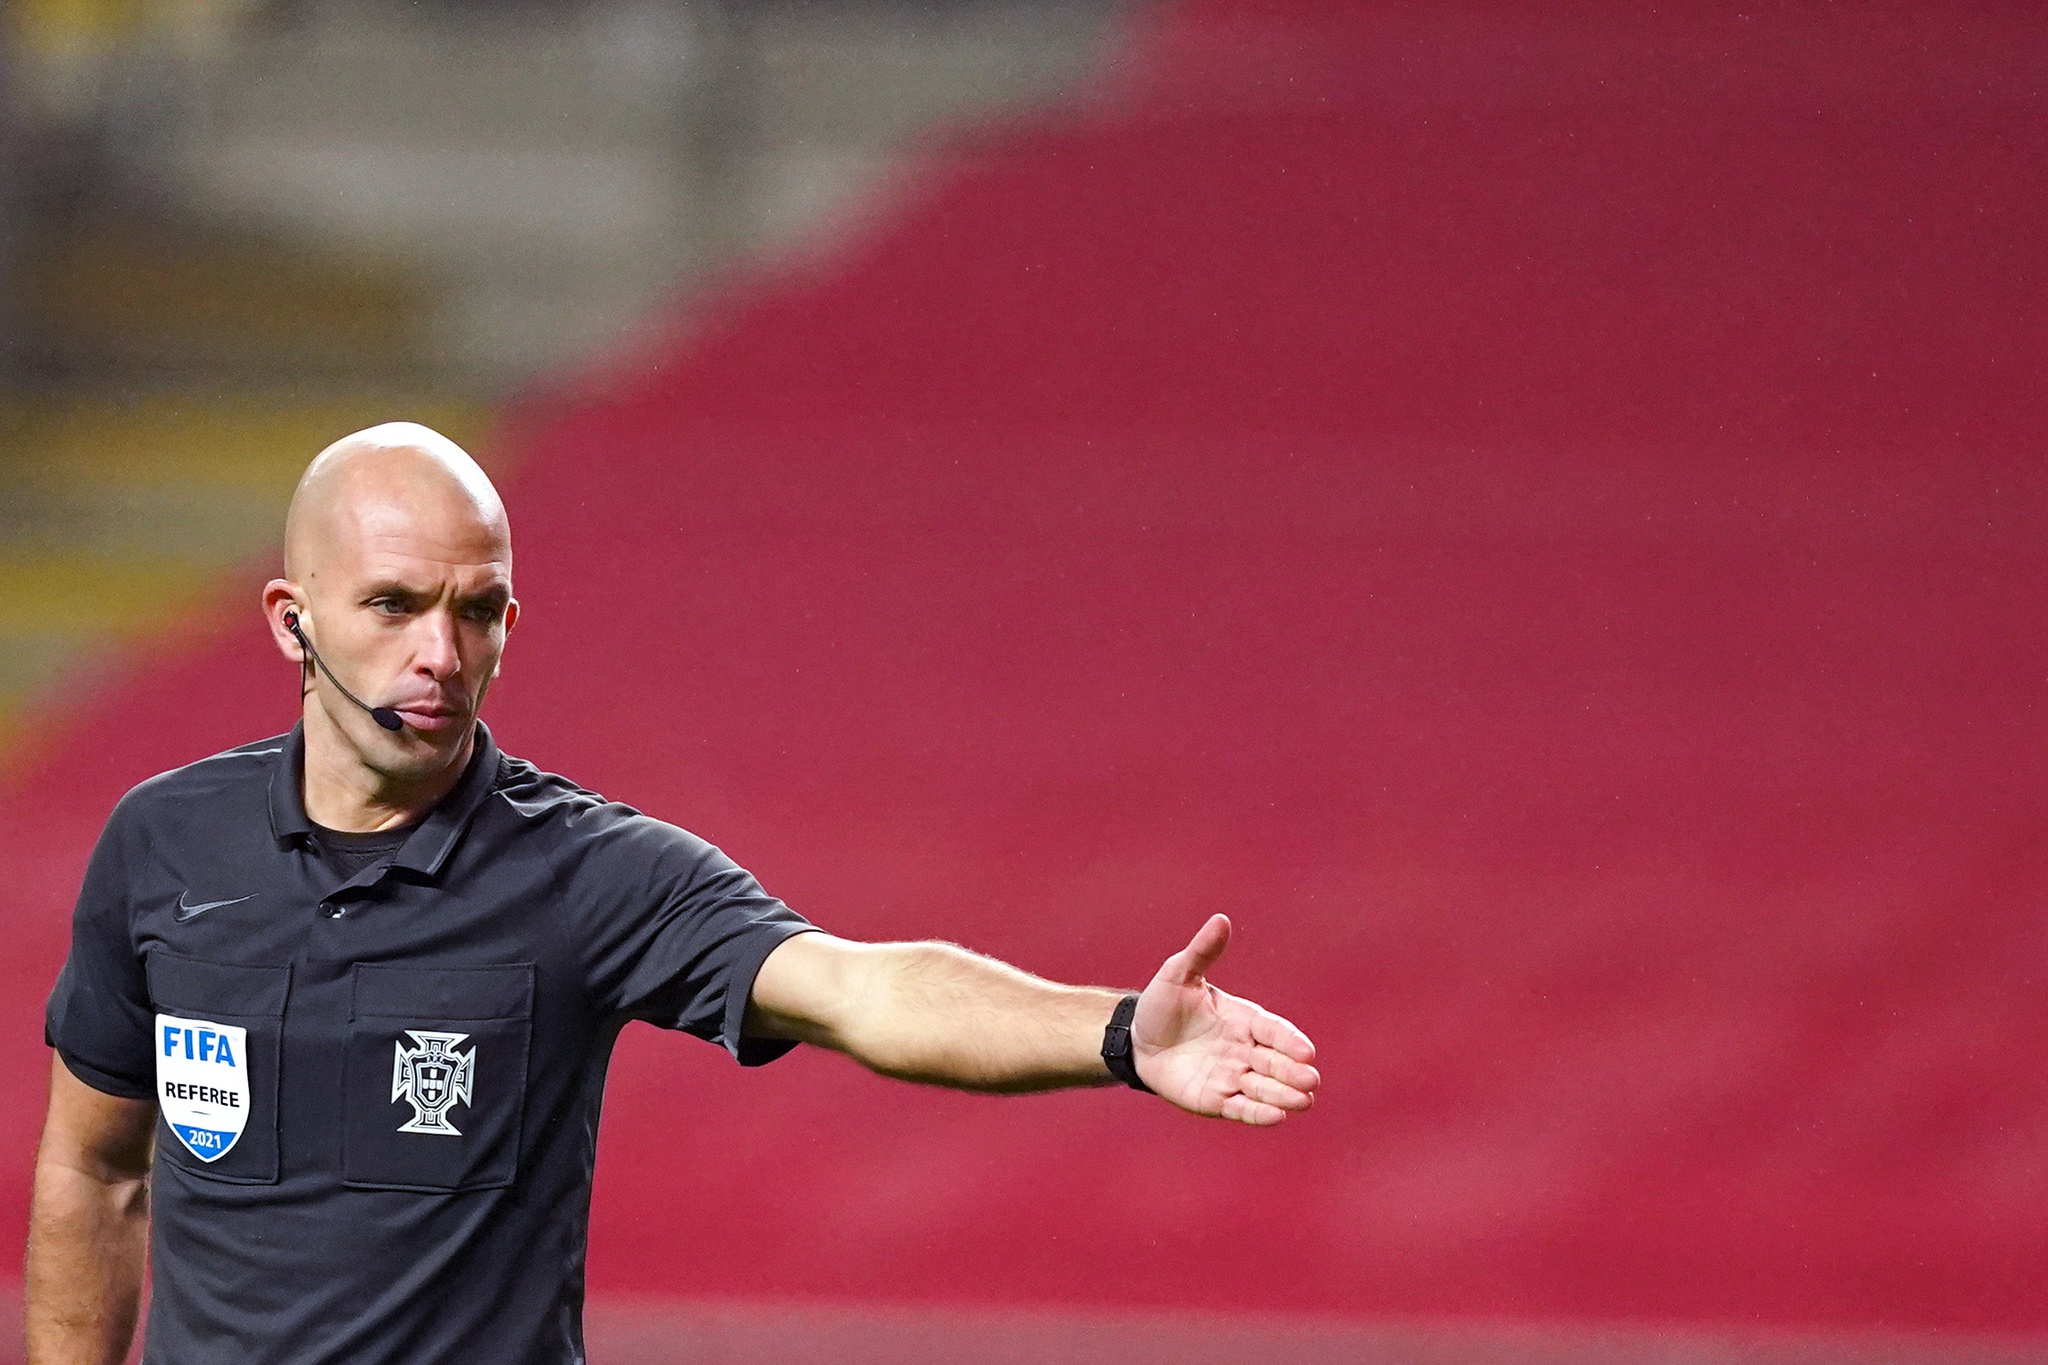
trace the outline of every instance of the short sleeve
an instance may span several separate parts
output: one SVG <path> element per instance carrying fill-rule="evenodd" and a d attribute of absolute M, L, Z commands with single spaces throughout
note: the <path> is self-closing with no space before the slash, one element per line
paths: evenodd
<path fill-rule="evenodd" d="M 770 953 L 789 938 L 814 928 L 714 846 L 675 826 L 632 812 L 607 833 L 593 869 L 607 885 L 599 924 L 595 925 L 593 966 L 600 994 L 620 1013 L 721 1044 L 743 1065 L 761 1065 L 790 1051 L 793 1042 L 743 1037 L 744 1016 L 756 974 Z"/>
<path fill-rule="evenodd" d="M 154 1098 L 153 1060 L 148 1045 L 151 1011 L 144 970 L 132 938 L 128 889 L 131 823 L 119 806 L 101 834 L 88 866 L 74 913 L 70 951 L 47 1004 L 45 1038 L 77 1078 L 100 1091 L 125 1099 Z"/>

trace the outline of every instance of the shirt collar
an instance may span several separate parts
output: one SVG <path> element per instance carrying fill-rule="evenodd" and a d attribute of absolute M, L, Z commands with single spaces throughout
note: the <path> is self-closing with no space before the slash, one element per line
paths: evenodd
<path fill-rule="evenodd" d="M 495 788 L 500 762 L 499 751 L 486 726 L 478 720 L 471 759 L 458 783 L 413 830 L 391 863 L 431 878 L 437 875 L 474 814 Z M 287 738 L 269 784 L 269 813 L 273 837 L 281 843 L 314 835 L 315 826 L 305 812 L 303 797 L 304 740 L 302 723 L 295 726 Z"/>
<path fill-rule="evenodd" d="M 315 827 L 304 811 L 302 788 L 304 757 L 303 723 L 301 721 L 286 737 L 270 779 L 268 798 L 270 821 L 274 838 L 281 843 L 301 838 L 310 838 Z"/>

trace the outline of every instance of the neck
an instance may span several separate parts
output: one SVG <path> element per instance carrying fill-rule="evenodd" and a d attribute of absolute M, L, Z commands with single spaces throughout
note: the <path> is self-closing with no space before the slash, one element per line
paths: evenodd
<path fill-rule="evenodd" d="M 304 728 L 304 765 L 302 796 L 307 817 L 325 828 L 346 832 L 373 832 L 411 824 L 423 818 L 458 784 L 475 750 L 476 728 L 472 722 L 448 762 L 423 772 L 397 774 L 373 768 L 316 702 L 306 708 Z"/>

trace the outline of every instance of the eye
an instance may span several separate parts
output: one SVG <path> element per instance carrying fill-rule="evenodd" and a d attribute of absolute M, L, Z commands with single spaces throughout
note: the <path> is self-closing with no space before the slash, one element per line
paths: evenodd
<path fill-rule="evenodd" d="M 377 613 L 394 616 L 404 614 L 408 605 L 400 599 L 390 596 L 381 596 L 370 600 L 368 605 Z"/>

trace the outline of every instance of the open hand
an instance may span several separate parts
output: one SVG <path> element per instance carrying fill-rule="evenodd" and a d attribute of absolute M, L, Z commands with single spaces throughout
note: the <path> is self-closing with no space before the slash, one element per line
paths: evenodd
<path fill-rule="evenodd" d="M 1199 930 L 1187 948 L 1169 957 L 1140 997 L 1132 1026 L 1133 1057 L 1140 1078 L 1163 1098 L 1188 1111 L 1264 1127 L 1280 1123 L 1290 1114 L 1309 1109 L 1321 1077 L 1311 1064 L 1316 1050 L 1310 1040 L 1290 1022 L 1207 982 L 1206 976 L 1228 946 L 1232 926 L 1227 916 L 1216 913 Z"/>

